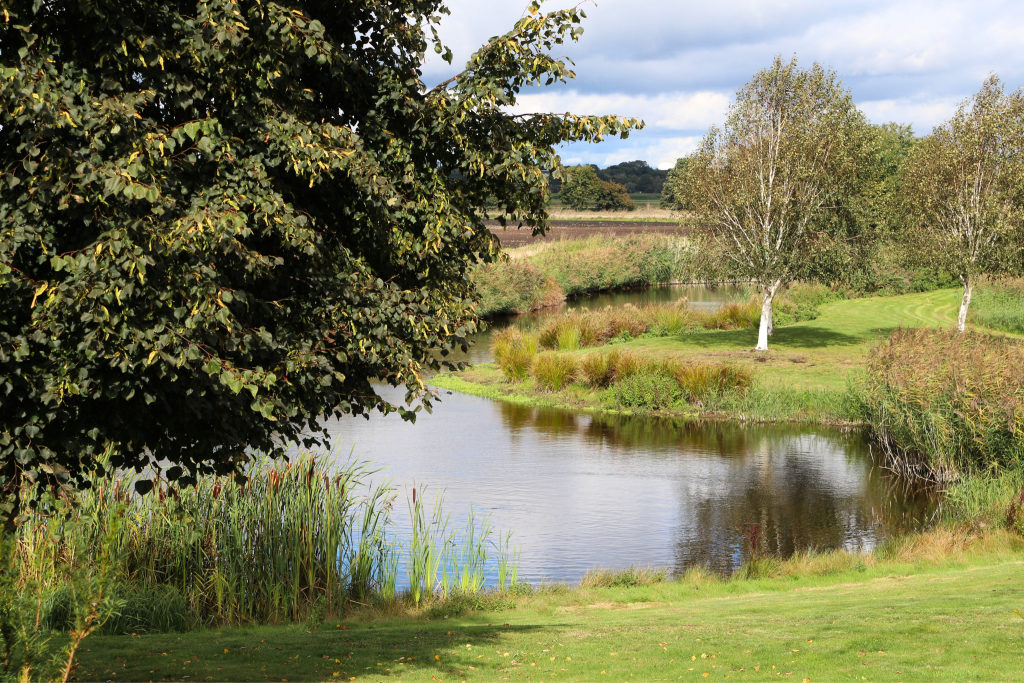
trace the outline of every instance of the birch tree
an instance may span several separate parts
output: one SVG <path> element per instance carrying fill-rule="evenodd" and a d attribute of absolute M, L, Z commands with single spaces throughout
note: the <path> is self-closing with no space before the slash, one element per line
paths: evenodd
<path fill-rule="evenodd" d="M 760 71 L 738 93 L 722 129 L 712 128 L 686 166 L 686 179 L 678 184 L 682 199 L 701 220 L 705 245 L 718 254 L 736 276 L 757 282 L 763 299 L 757 350 L 767 350 L 772 328 L 773 301 L 780 288 L 792 279 L 810 254 L 814 232 L 828 229 L 828 213 L 836 204 L 836 199 L 857 181 L 866 142 L 866 123 L 836 74 L 816 63 L 809 69 L 800 69 L 795 57 L 786 64 L 778 56 L 770 68 Z"/>
<path fill-rule="evenodd" d="M 1003 273 L 1013 261 L 1014 251 L 1020 249 L 1022 222 L 1021 198 L 1022 164 L 1020 156 L 1024 123 L 1024 95 L 1020 90 L 1007 96 L 999 77 L 992 75 L 986 79 L 978 93 L 962 102 L 951 119 L 937 127 L 914 151 L 903 168 L 901 192 L 908 219 L 909 239 L 917 245 L 923 258 L 943 266 L 959 277 L 963 285 L 963 293 L 956 328 L 963 333 L 973 290 L 980 276 Z"/>

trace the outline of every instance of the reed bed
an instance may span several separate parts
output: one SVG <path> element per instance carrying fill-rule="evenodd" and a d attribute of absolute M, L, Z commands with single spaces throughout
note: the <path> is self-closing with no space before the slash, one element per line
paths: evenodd
<path fill-rule="evenodd" d="M 999 282 L 985 283 L 978 288 L 972 299 L 968 319 L 973 324 L 1016 334 L 1024 334 L 1024 278 L 1016 278 Z"/>
<path fill-rule="evenodd" d="M 1001 337 L 971 332 L 900 329 L 871 351 L 863 394 L 866 418 L 893 467 L 910 475 L 952 481 L 965 475 L 995 473 L 1024 466 L 1024 348 L 1018 342 Z"/>
<path fill-rule="evenodd" d="M 75 600 L 70 579 L 112 557 L 112 569 L 105 574 L 108 591 L 123 602 L 107 628 L 116 631 L 179 630 L 191 626 L 252 623 L 266 624 L 310 620 L 347 611 L 354 605 L 386 605 L 440 600 L 453 591 L 480 592 L 490 571 L 500 571 L 503 581 L 515 580 L 517 555 L 507 535 L 498 538 L 488 518 L 470 511 L 463 529 L 452 531 L 439 496 L 429 516 L 415 490 L 410 505 L 413 524 L 406 544 L 391 515 L 396 494 L 389 484 L 367 485 L 374 471 L 368 463 L 350 463 L 338 468 L 327 454 L 302 453 L 289 463 L 259 456 L 250 464 L 245 482 L 227 478 L 203 478 L 192 488 L 178 488 L 163 482 L 145 497 L 133 494 L 134 476 L 94 477 L 90 491 L 72 492 L 33 513 L 18 530 L 11 555 L 21 586 L 39 586 L 39 612 L 55 628 L 69 628 Z M 403 560 L 411 582 L 408 593 L 398 593 L 398 572 Z"/>

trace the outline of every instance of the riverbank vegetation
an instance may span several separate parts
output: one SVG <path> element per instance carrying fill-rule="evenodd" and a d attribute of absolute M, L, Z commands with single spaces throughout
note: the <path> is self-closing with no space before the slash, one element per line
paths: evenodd
<path fill-rule="evenodd" d="M 74 674 L 81 680 L 181 680 L 285 680 L 491 680 L 519 676 L 540 680 L 613 680 L 670 678 L 674 680 L 833 680 L 846 677 L 869 680 L 1010 680 L 1019 673 L 1024 648 L 1019 617 L 1012 610 L 1021 608 L 1017 586 L 1024 545 L 1018 535 L 1000 530 L 978 531 L 962 526 L 945 526 L 927 533 L 891 540 L 869 555 L 839 551 L 800 554 L 787 560 L 767 559 L 728 579 L 694 568 L 678 577 L 641 569 L 594 573 L 577 588 L 551 584 L 475 607 L 463 602 L 386 612 L 366 608 L 329 620 L 274 627 L 218 628 L 174 635 L 113 636 L 91 642 Z"/>
<path fill-rule="evenodd" d="M 639 234 L 620 238 L 599 235 L 580 240 L 566 240 L 517 248 L 508 252 L 510 260 L 481 266 L 472 271 L 471 277 L 479 295 L 478 314 L 482 317 L 525 312 L 559 303 L 567 298 L 612 289 L 635 287 L 699 278 L 697 258 L 684 237 L 657 234 Z"/>
<path fill-rule="evenodd" d="M 569 314 L 548 319 L 537 330 L 526 326 L 494 336 L 496 340 L 521 340 L 513 355 L 502 361 L 509 367 L 517 365 L 515 377 L 503 375 L 498 366 L 483 363 L 459 373 L 439 375 L 430 381 L 438 387 L 506 400 L 596 410 L 622 410 L 607 388 L 599 390 L 574 382 L 556 392 L 543 388 L 531 375 L 531 358 L 547 347 L 575 357 L 578 363 L 595 350 L 585 346 L 583 341 L 611 342 L 618 353 L 643 358 L 649 362 L 670 361 L 697 366 L 731 366 L 748 373 L 753 380 L 745 392 L 724 391 L 704 401 L 702 407 L 680 402 L 674 410 L 682 414 L 769 421 L 864 422 L 864 415 L 850 389 L 862 379 L 871 348 L 899 327 L 951 326 L 958 302 L 956 290 L 950 289 L 898 296 L 835 300 L 823 287 L 793 288 L 794 311 L 803 310 L 809 319 L 778 322 L 773 337 L 773 349 L 767 353 L 753 353 L 756 331 L 749 321 L 732 329 L 708 329 L 699 325 L 660 328 L 651 325 L 635 337 L 626 324 L 635 324 L 634 332 L 643 330 L 637 321 L 656 321 L 661 314 L 693 321 L 691 307 L 658 306 Z"/>

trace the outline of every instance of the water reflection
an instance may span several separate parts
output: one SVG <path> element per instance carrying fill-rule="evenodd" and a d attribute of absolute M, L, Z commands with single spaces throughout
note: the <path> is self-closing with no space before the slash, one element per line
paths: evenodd
<path fill-rule="evenodd" d="M 897 485 L 897 480 L 874 465 L 862 434 L 832 429 L 717 423 L 619 416 L 594 416 L 561 410 L 530 408 L 453 393 L 430 415 L 409 426 L 394 416 L 332 422 L 331 429 L 343 443 L 356 443 L 355 453 L 389 467 L 387 474 L 404 488 L 421 481 L 445 489 L 450 510 L 466 510 L 469 503 L 492 512 L 498 528 L 513 528 L 523 549 L 521 576 L 529 581 L 554 580 L 575 581 L 592 566 L 623 567 L 631 564 L 668 566 L 678 571 L 697 564 L 728 572 L 745 559 L 746 546 L 741 528 L 757 523 L 763 530 L 766 550 L 783 554 L 810 548 L 870 549 L 887 536 L 918 527 L 934 509 L 926 492 Z M 407 514 L 401 503 L 395 507 L 399 515 Z"/>

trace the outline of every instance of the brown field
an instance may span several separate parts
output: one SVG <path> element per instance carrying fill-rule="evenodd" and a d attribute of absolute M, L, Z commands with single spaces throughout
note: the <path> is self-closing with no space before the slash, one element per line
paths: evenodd
<path fill-rule="evenodd" d="M 546 236 L 532 237 L 530 227 L 516 228 L 513 222 L 504 230 L 495 219 L 485 223 L 499 239 L 503 247 L 507 249 L 531 244 L 563 240 L 581 239 L 592 236 L 602 234 L 617 236 L 624 236 L 636 233 L 653 233 L 687 235 L 690 229 L 675 222 L 631 221 L 618 220 L 612 221 L 590 220 L 550 220 L 551 228 Z"/>

